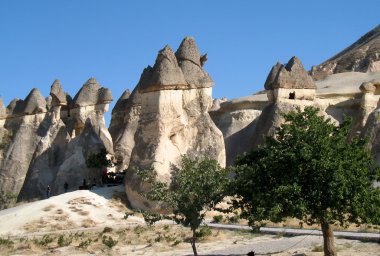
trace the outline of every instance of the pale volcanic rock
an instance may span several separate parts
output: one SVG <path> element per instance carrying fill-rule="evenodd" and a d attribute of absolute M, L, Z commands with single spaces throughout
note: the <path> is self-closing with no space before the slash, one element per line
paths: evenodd
<path fill-rule="evenodd" d="M 113 140 L 114 142 L 116 139 L 117 135 L 120 131 L 122 128 L 124 117 L 126 115 L 127 111 L 126 105 L 131 94 L 129 90 L 128 89 L 123 92 L 123 93 L 117 101 L 113 109 L 112 108 L 112 113 L 110 125 L 108 129 Z"/>
<path fill-rule="evenodd" d="M 373 80 L 369 82 L 365 82 L 361 84 L 359 88 L 362 92 L 367 93 L 373 93 L 380 94 L 380 81 Z"/>
<path fill-rule="evenodd" d="M 8 105 L 6 119 L 2 120 L 3 124 L 0 133 L 2 145 L 0 149 L 0 191 L 10 192 L 16 195 L 19 201 L 37 198 L 44 198 L 47 185 L 51 185 L 53 194 L 62 193 L 64 183 L 68 178 L 72 189 L 77 189 L 84 179 L 100 178 L 102 174 L 86 167 L 86 160 L 90 154 L 97 153 L 100 149 L 105 148 L 112 154 L 113 146 L 111 137 L 105 125 L 103 113 L 104 114 L 112 97 L 108 89 L 100 88 L 95 79 L 90 79 L 77 95 L 75 99 L 75 104 L 71 104 L 71 97 L 63 91 L 60 83 L 57 79 L 51 87 L 48 108 L 46 108 L 47 102 L 37 89 L 33 89 L 24 100 L 15 99 Z M 78 129 L 75 125 L 83 123 L 83 129 Z M 77 133 L 72 130 L 77 129 Z M 74 110 L 71 106 L 75 106 Z"/>
<path fill-rule="evenodd" d="M 42 137 L 37 134 L 41 123 L 44 119 L 45 113 L 37 113 L 33 115 L 26 115 L 14 117 L 6 120 L 4 127 L 8 132 L 11 137 L 11 141 L 2 150 L 2 160 L 0 163 L 0 191 L 6 191 L 18 195 L 23 185 L 30 165 L 33 159 L 35 150 Z"/>
<path fill-rule="evenodd" d="M 207 74 L 201 69 L 199 51 L 192 38 L 185 38 L 176 53 L 176 57 L 186 80 L 188 87 L 167 89 L 166 85 L 161 86 L 162 90 L 148 91 L 141 90 L 141 111 L 136 132 L 134 136 L 135 145 L 132 152 L 126 178 L 126 191 L 129 200 L 133 206 L 143 209 L 155 208 L 158 206 L 143 198 L 139 193 L 147 189 L 146 184 L 135 175 L 135 169 L 148 169 L 153 168 L 157 173 L 157 179 L 169 183 L 171 182 L 172 171 L 178 166 L 181 155 L 186 155 L 190 157 L 202 157 L 206 156 L 217 160 L 221 166 L 225 166 L 225 153 L 223 135 L 213 122 L 208 113 L 212 103 L 212 79 L 204 80 Z M 155 77 L 143 75 L 148 71 L 144 70 L 140 82 L 151 84 L 156 83 Z M 165 77 L 172 74 L 160 74 Z M 161 51 L 156 59 L 160 59 Z M 153 71 L 157 68 L 155 63 Z M 170 72 L 169 68 L 164 72 Z"/>
<path fill-rule="evenodd" d="M 85 126 L 86 122 L 90 122 L 93 126 L 101 140 L 102 140 L 107 151 L 112 154 L 113 152 L 113 145 L 112 138 L 106 126 L 105 125 L 104 114 L 108 109 L 109 104 L 112 100 L 112 96 L 109 90 L 100 86 L 95 78 L 90 78 L 82 87 L 71 102 L 69 123 L 71 119 L 74 127 L 75 137 L 81 134 Z"/>
<path fill-rule="evenodd" d="M 3 100 L 0 96 L 0 119 L 4 119 L 5 118 L 7 114 L 7 110 L 5 106 L 4 105 Z"/>
<path fill-rule="evenodd" d="M 143 78 L 141 77 L 140 81 L 131 94 L 129 92 L 125 93 L 121 96 L 112 112 L 112 117 L 110 127 L 109 129 L 113 139 L 114 143 L 114 154 L 117 164 L 116 169 L 122 171 L 128 168 L 132 151 L 135 145 L 135 134 L 138 127 L 140 117 L 141 107 L 141 94 L 139 91 L 139 87 Z"/>
<path fill-rule="evenodd" d="M 250 138 L 255 131 L 257 122 L 264 108 L 270 104 L 265 91 L 261 93 L 221 102 L 219 108 L 210 109 L 209 113 L 217 127 L 222 131 L 224 139 L 226 152 L 226 164 L 231 166 L 237 156 L 252 149 L 251 145 L 251 141 L 246 138 Z"/>

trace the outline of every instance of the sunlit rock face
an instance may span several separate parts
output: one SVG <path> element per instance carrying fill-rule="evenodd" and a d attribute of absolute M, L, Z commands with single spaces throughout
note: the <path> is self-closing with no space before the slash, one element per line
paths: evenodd
<path fill-rule="evenodd" d="M 89 154 L 94 153 L 105 147 L 112 153 L 113 149 L 112 139 L 105 125 L 103 115 L 112 99 L 110 92 L 106 89 L 99 86 L 94 78 L 86 82 L 73 101 L 68 94 L 64 92 L 59 81 L 55 80 L 51 87 L 50 95 L 46 100 L 37 89 L 33 89 L 24 100 L 14 99 L 5 110 L 1 101 L 0 108 L 0 135 L 1 139 L 0 158 L 0 191 L 10 192 L 18 196 L 18 200 L 26 200 L 36 198 L 44 198 L 47 185 L 51 185 L 53 195 L 64 191 L 63 185 L 66 180 L 70 185 L 70 189 L 77 189 L 85 179 L 99 178 L 99 174 L 87 168 L 85 162 Z"/>
<path fill-rule="evenodd" d="M 217 159 L 221 166 L 225 166 L 225 152 L 223 136 L 210 117 L 208 111 L 212 104 L 212 90 L 213 82 L 211 78 L 203 69 L 201 63 L 201 56 L 193 38 L 186 37 L 175 54 L 168 45 L 159 52 L 154 66 L 145 69 L 137 87 L 141 104 L 138 125 L 134 137 L 135 144 L 131 153 L 126 180 L 126 192 L 129 200 L 134 207 L 145 209 L 156 207 L 140 196 L 139 192 L 147 188 L 135 174 L 135 169 L 148 169 L 153 167 L 157 173 L 157 179 L 167 182 L 171 181 L 172 172 L 179 163 L 181 155 L 186 155 L 192 157 L 207 157 Z"/>

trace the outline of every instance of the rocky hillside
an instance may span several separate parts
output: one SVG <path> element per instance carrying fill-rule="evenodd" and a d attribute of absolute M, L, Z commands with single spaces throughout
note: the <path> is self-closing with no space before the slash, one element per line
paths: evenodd
<path fill-rule="evenodd" d="M 363 36 L 357 41 L 333 57 L 319 65 L 312 67 L 311 73 L 314 79 L 319 80 L 326 78 L 326 76 L 333 74 L 348 72 L 375 72 L 380 71 L 380 25 L 375 28 Z"/>
<path fill-rule="evenodd" d="M 154 65 L 144 69 L 138 83 L 132 92 L 126 91 L 119 98 L 113 110 L 110 128 L 106 128 L 103 116 L 112 100 L 110 91 L 100 86 L 94 78 L 89 79 L 73 98 L 64 92 L 59 81 L 54 81 L 49 96 L 45 99 L 36 88 L 23 100 L 15 99 L 6 108 L 0 98 L 0 192 L 13 192 L 21 200 L 44 197 L 47 184 L 53 187 L 53 195 L 63 192 L 63 184 L 67 181 L 71 190 L 77 189 L 84 179 L 99 182 L 102 171 L 86 168 L 86 158 L 104 148 L 108 151 L 117 171 L 126 171 L 126 193 L 132 205 L 139 208 L 153 208 L 157 206 L 141 197 L 139 193 L 147 187 L 136 175 L 136 170 L 154 168 L 160 180 L 170 182 L 172 173 L 178 165 L 182 154 L 192 157 L 208 156 L 215 159 L 223 166 L 232 164 L 236 156 L 257 147 L 266 135 L 273 135 L 276 128 L 282 121 L 281 113 L 308 106 L 320 107 L 320 113 L 337 123 L 341 122 L 345 115 L 353 118 L 353 134 L 370 137 L 370 146 L 376 160 L 380 165 L 379 101 L 380 97 L 379 40 L 379 26 L 339 54 L 307 73 L 300 59 L 293 57 L 285 64 L 278 63 L 270 70 L 262 92 L 236 99 L 212 99 L 213 80 L 203 67 L 208 55 L 201 54 L 193 38 L 186 36 L 175 53 L 169 45 L 159 51 Z"/>

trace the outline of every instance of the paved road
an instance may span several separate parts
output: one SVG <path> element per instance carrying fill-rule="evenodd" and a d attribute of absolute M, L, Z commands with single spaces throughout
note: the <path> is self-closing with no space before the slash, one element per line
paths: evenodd
<path fill-rule="evenodd" d="M 260 240 L 250 242 L 252 243 L 238 245 L 231 247 L 202 254 L 211 256 L 218 255 L 247 255 L 248 252 L 254 251 L 256 255 L 269 255 L 291 250 L 298 255 L 297 252 L 298 248 L 312 247 L 318 245 L 323 245 L 323 239 L 321 230 L 311 229 L 300 229 L 278 228 L 271 228 L 263 227 L 259 229 L 261 233 L 273 234 L 290 235 L 292 236 L 281 236 L 274 240 L 264 241 Z M 352 245 L 361 243 L 359 240 L 380 242 L 380 233 L 347 232 L 335 231 L 334 234 L 336 238 L 335 241 L 336 245 L 352 244 Z M 229 224 L 225 224 L 207 223 L 210 227 L 214 228 L 234 230 L 250 230 L 250 227 L 246 226 Z"/>
<path fill-rule="evenodd" d="M 311 229 L 302 229 L 280 228 L 275 228 L 263 227 L 259 229 L 261 233 L 275 234 L 298 235 L 314 235 L 321 236 L 322 234 L 321 230 Z M 352 239 L 360 240 L 373 241 L 380 241 L 380 233 L 353 232 L 343 231 L 334 231 L 334 236 L 336 237 Z M 207 223 L 208 226 L 215 228 L 234 230 L 250 230 L 250 227 L 248 226 L 229 224 Z"/>

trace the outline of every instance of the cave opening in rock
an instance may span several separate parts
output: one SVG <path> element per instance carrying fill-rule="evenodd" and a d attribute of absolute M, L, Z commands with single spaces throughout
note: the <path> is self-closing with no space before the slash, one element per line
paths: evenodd
<path fill-rule="evenodd" d="M 290 92 L 289 95 L 289 99 L 295 99 L 295 92 Z"/>

